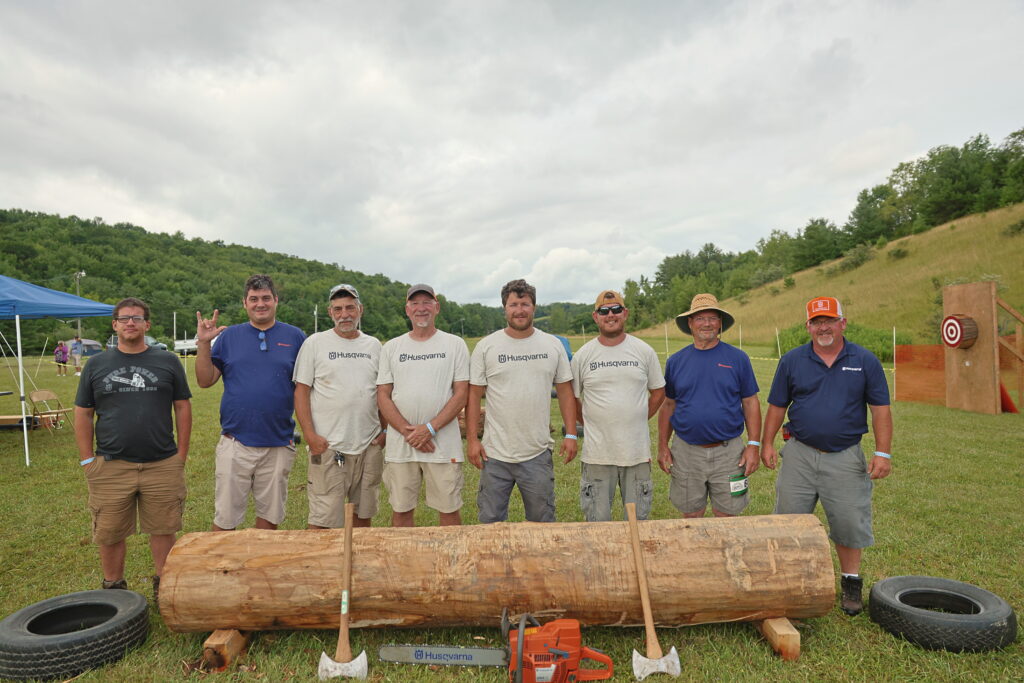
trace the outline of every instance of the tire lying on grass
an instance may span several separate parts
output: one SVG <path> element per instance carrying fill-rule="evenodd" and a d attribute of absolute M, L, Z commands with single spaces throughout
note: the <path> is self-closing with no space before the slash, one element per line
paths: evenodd
<path fill-rule="evenodd" d="M 148 605 L 145 597 L 132 591 L 114 589 L 84 591 L 51 598 L 26 607 L 0 621 L 0 678 L 29 679 L 67 678 L 87 670 L 122 658 L 129 649 L 144 642 L 149 632 Z"/>
<path fill-rule="evenodd" d="M 898 576 L 877 581 L 870 590 L 869 612 L 871 619 L 886 630 L 926 649 L 943 649 L 955 652 L 978 652 L 1002 648 L 1016 640 L 1017 617 L 1007 602 L 990 592 L 970 584 L 948 579 L 923 576 Z"/>

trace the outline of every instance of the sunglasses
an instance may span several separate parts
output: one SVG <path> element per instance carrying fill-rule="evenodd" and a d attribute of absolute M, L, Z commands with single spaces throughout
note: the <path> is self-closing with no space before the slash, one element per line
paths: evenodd
<path fill-rule="evenodd" d="M 259 344 L 260 351 L 265 352 L 268 350 L 266 339 L 266 331 L 259 331 L 258 337 L 260 341 L 260 346 Z"/>
<path fill-rule="evenodd" d="M 615 304 L 617 305 L 599 307 L 596 311 L 599 316 L 607 316 L 609 313 L 618 315 L 624 311 L 624 307 L 621 305 Z"/>

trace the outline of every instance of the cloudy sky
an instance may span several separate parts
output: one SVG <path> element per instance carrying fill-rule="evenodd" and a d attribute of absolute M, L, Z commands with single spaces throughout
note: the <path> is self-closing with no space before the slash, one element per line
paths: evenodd
<path fill-rule="evenodd" d="M 1024 124 L 1024 4 L 1018 0 L 783 1 L 641 0 L 330 2 L 68 2 L 0 0 L 0 206 L 102 219 L 295 254 L 406 282 L 427 281 L 456 301 L 494 303 L 501 283 L 524 276 L 538 287 L 540 301 L 590 300 L 599 290 L 654 271 L 664 257 L 711 242 L 730 251 L 746 250 L 776 227 L 794 232 L 814 216 L 844 223 L 860 189 L 884 181 L 893 166 L 943 144 L 959 145 L 980 132 L 997 144 Z"/>

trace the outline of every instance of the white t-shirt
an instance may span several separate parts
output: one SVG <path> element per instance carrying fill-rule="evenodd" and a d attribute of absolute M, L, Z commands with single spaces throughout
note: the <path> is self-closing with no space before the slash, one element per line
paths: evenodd
<path fill-rule="evenodd" d="M 376 398 L 376 381 L 382 344 L 375 338 L 361 333 L 354 339 L 345 339 L 331 329 L 309 336 L 300 348 L 293 372 L 293 380 L 311 387 L 310 400 L 314 431 L 328 441 L 330 448 L 348 454 L 362 454 L 381 430 Z"/>
<path fill-rule="evenodd" d="M 437 416 L 453 395 L 453 382 L 469 380 L 469 355 L 467 346 L 460 337 L 438 330 L 426 341 L 416 341 L 408 333 L 384 343 L 376 385 L 393 384 L 392 398 L 401 415 L 411 424 L 424 424 Z M 406 443 L 403 436 L 393 429 L 387 431 L 385 462 L 462 462 L 464 458 L 461 435 L 456 418 L 446 425 L 436 430 L 437 434 L 433 439 L 435 450 L 432 454 L 421 452 Z"/>
<path fill-rule="evenodd" d="M 470 384 L 486 387 L 486 412 L 483 445 L 489 458 L 511 463 L 524 462 L 552 447 L 550 432 L 551 387 L 553 383 L 563 383 L 572 379 L 568 358 L 562 343 L 555 337 L 535 328 L 532 335 L 524 339 L 513 338 L 501 329 L 480 340 L 473 352 L 470 367 Z"/>
<path fill-rule="evenodd" d="M 574 393 L 578 399 L 582 397 L 584 428 L 582 459 L 586 464 L 630 466 L 649 461 L 651 457 L 648 418 L 649 393 L 666 385 L 657 353 L 647 344 L 630 334 L 622 342 L 614 346 L 605 346 L 596 338 L 583 345 L 571 361 Z"/>

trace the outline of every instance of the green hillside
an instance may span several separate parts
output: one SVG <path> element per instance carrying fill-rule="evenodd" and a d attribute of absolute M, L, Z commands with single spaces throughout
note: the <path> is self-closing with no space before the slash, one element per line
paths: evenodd
<path fill-rule="evenodd" d="M 736 317 L 737 325 L 722 337 L 735 344 L 742 333 L 743 344 L 774 345 L 775 332 L 802 321 L 804 303 L 815 296 L 830 295 L 840 298 L 848 319 L 873 328 L 890 329 L 895 326 L 899 332 L 909 334 L 916 343 L 938 343 L 938 324 L 941 319 L 941 288 L 947 284 L 984 280 L 996 280 L 1000 296 L 1019 311 L 1024 307 L 1024 202 L 1000 209 L 960 218 L 922 233 L 905 237 L 863 252 L 867 259 L 860 265 L 844 270 L 840 259 L 795 273 L 789 278 L 776 280 L 722 302 L 723 307 Z M 658 325 L 636 332 L 642 336 L 661 337 L 666 326 Z M 671 319 L 667 323 L 669 337 L 683 337 Z"/>

